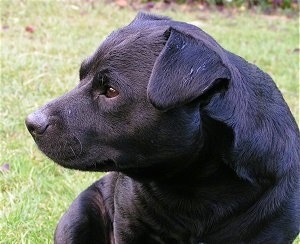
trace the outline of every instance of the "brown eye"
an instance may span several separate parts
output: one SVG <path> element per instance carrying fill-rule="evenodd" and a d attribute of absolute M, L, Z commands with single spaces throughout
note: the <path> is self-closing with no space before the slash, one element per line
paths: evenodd
<path fill-rule="evenodd" d="M 106 91 L 104 95 L 108 98 L 113 98 L 119 95 L 119 92 L 113 88 L 111 87 L 107 87 Z"/>

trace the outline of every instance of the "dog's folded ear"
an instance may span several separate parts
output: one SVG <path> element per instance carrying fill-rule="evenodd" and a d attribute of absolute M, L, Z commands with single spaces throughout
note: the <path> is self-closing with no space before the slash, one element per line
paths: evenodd
<path fill-rule="evenodd" d="M 167 39 L 165 46 L 159 55 L 154 65 L 149 82 L 147 90 L 149 101 L 157 108 L 163 110 L 167 110 L 183 104 L 189 103 L 205 94 L 217 83 L 224 80 L 230 80 L 230 70 L 225 66 L 216 50 L 214 50 L 207 43 L 175 29 L 171 27 L 164 33 Z"/>

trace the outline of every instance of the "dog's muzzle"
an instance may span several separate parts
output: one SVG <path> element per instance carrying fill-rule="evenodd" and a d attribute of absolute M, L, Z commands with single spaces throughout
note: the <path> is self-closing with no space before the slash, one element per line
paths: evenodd
<path fill-rule="evenodd" d="M 49 121 L 47 117 L 44 113 L 40 111 L 37 111 L 32 113 L 26 118 L 25 123 L 27 128 L 30 133 L 34 138 L 38 135 L 42 135 L 47 129 L 49 125 Z"/>

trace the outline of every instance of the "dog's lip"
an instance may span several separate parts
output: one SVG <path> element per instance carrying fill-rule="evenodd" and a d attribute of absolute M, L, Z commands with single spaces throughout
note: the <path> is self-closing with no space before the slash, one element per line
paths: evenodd
<path fill-rule="evenodd" d="M 117 171 L 119 169 L 113 160 L 105 160 L 100 162 L 86 163 L 75 161 L 70 158 L 70 160 L 64 159 L 65 160 L 49 158 L 61 166 L 65 167 L 66 168 L 84 171 L 99 172 Z"/>
<path fill-rule="evenodd" d="M 116 164 L 113 160 L 112 160 L 109 159 L 98 162 L 95 162 L 91 164 L 86 164 L 82 170 L 89 171 L 101 171 L 105 172 L 110 171 L 114 171 L 118 170 L 118 168 Z"/>

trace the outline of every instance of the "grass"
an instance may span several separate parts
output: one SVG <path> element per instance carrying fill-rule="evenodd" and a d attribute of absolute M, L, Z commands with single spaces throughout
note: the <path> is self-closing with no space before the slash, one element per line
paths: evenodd
<path fill-rule="evenodd" d="M 90 184 L 101 177 L 102 173 L 86 173 L 64 169 L 56 165 L 40 153 L 25 128 L 24 117 L 46 102 L 74 87 L 78 81 L 78 69 L 81 61 L 93 52 L 99 44 L 111 31 L 128 23 L 135 16 L 136 12 L 128 9 L 121 9 L 111 4 L 104 4 L 99 1 L 34 1 L 0 0 L 1 16 L 1 96 L 0 111 L 1 115 L 0 126 L 0 166 L 8 163 L 11 169 L 0 171 L 0 243 L 52 243 L 52 237 L 57 221 L 75 197 Z M 226 48 L 255 63 L 271 75 L 278 84 L 299 123 L 299 54 L 293 50 L 299 48 L 298 31 L 298 19 L 276 18 L 246 13 L 235 14 L 199 11 L 184 12 L 181 8 L 159 12 L 177 19 L 193 23 L 202 28 L 213 36 Z M 25 31 L 25 26 L 33 26 L 34 32 Z"/>

